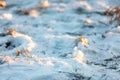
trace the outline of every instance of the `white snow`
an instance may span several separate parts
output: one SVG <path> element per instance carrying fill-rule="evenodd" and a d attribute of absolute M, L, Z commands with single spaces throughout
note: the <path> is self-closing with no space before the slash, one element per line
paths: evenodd
<path fill-rule="evenodd" d="M 8 6 L 0 10 L 0 80 L 120 80 L 120 46 L 119 48 L 120 42 L 120 25 L 116 24 L 117 23 L 109 24 L 108 18 L 104 15 L 95 12 L 102 12 L 108 8 L 108 7 L 120 5 L 120 0 L 44 0 L 6 0 L 8 5 Z M 14 30 L 10 35 L 9 30 Z M 84 38 L 81 40 L 81 36 Z"/>

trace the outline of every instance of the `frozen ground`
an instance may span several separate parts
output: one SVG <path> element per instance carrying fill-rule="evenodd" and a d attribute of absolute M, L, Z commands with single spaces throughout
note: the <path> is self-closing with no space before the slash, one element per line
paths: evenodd
<path fill-rule="evenodd" d="M 110 25 L 108 19 L 104 14 L 100 14 L 110 6 L 115 6 L 120 5 L 120 0 L 49 0 L 49 8 L 45 9 L 41 9 L 37 6 L 40 6 L 40 0 L 6 0 L 8 4 L 7 7 L 0 10 L 0 80 L 120 80 L 120 46 L 119 48 L 120 42 L 120 26 L 114 23 Z"/>

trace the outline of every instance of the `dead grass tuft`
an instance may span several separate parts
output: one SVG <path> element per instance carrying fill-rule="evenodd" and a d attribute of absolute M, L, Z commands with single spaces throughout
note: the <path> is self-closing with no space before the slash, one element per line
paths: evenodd
<path fill-rule="evenodd" d="M 0 0 L 0 9 L 2 9 L 2 8 L 7 6 L 7 4 L 5 0 Z"/>
<path fill-rule="evenodd" d="M 110 18 L 109 22 L 120 21 L 120 7 L 115 7 L 113 8 L 108 8 L 105 12 L 106 15 L 110 17 Z"/>

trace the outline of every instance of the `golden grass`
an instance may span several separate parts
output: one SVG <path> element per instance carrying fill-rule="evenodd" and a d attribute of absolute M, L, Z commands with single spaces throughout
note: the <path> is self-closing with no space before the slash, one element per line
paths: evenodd
<path fill-rule="evenodd" d="M 110 16 L 110 22 L 117 21 L 115 20 L 119 21 L 120 19 L 120 7 L 113 7 L 115 8 L 110 8 L 105 11 L 105 14 L 108 16 Z"/>

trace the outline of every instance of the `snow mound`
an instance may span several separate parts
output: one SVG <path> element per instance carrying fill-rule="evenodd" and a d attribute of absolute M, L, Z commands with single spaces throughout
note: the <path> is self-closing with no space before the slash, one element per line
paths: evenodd
<path fill-rule="evenodd" d="M 30 52 L 35 46 L 35 44 L 31 38 L 31 37 L 28 36 L 24 34 L 22 34 L 14 30 L 9 30 L 8 33 L 1 33 L 2 36 L 0 36 L 1 40 L 0 38 L 1 42 L 0 40 L 1 44 L 0 42 L 1 52 L 0 56 L 1 55 L 15 55 L 16 54 L 17 56 L 18 53 L 23 54 L 26 52 Z"/>

